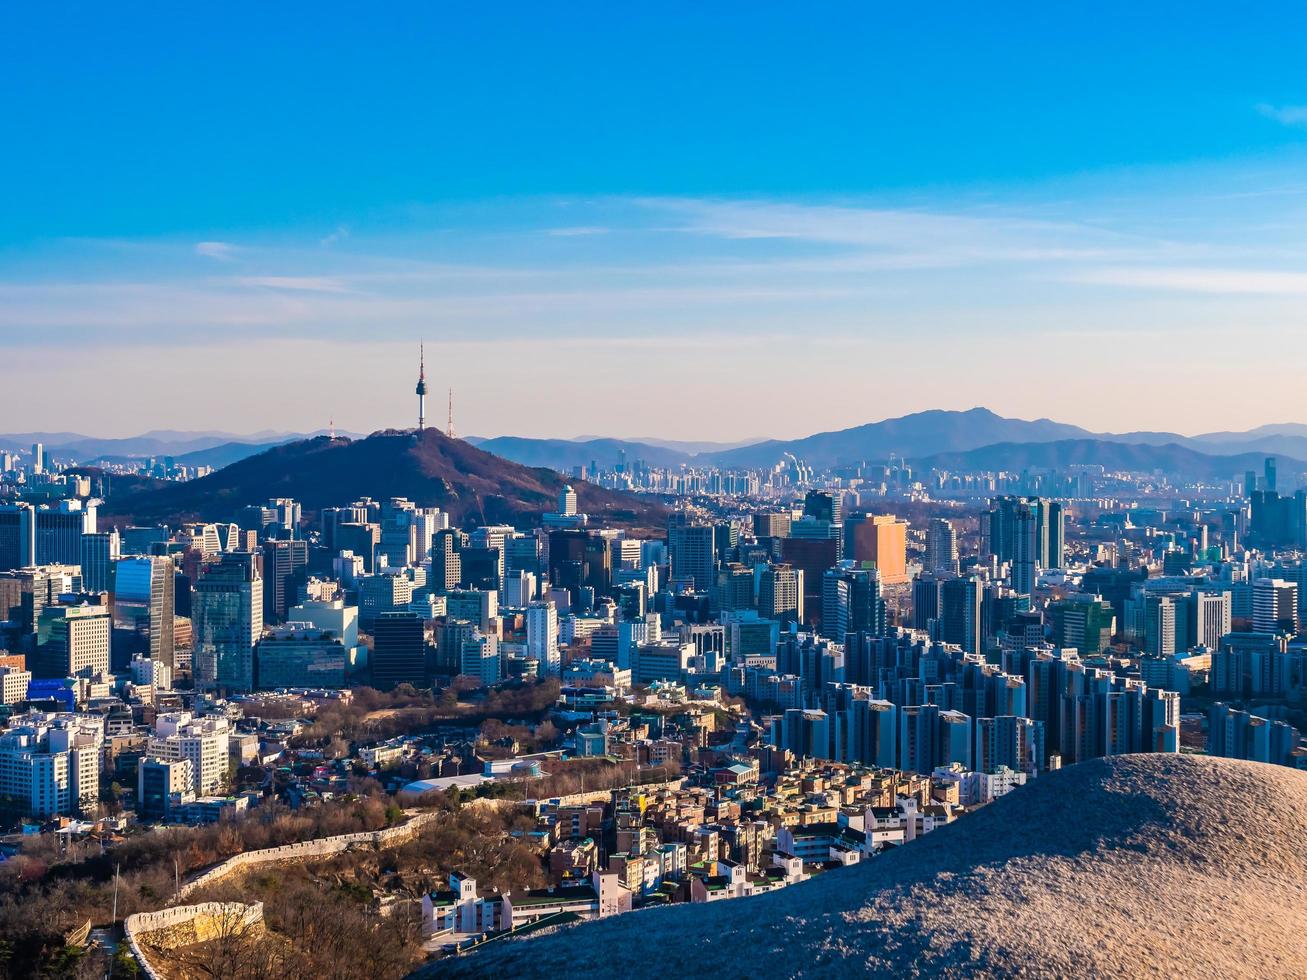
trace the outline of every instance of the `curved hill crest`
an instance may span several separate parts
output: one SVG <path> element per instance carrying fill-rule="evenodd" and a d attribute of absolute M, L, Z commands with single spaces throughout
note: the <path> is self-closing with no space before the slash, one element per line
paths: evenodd
<path fill-rule="evenodd" d="M 446 975 L 540 977 L 567 975 L 624 976 L 773 976 L 1307 976 L 1307 772 L 1255 763 L 1191 756 L 1135 755 L 1089 761 L 1051 774 L 913 843 L 855 866 L 757 897 L 639 911 L 497 944 L 453 963 Z"/>
<path fill-rule="evenodd" d="M 560 488 L 570 482 L 578 494 L 578 507 L 598 523 L 634 528 L 657 527 L 666 522 L 666 509 L 652 499 L 605 489 L 581 481 L 566 481 L 553 470 L 525 467 L 429 428 L 422 432 L 385 429 L 358 440 L 320 436 L 274 447 L 233 463 L 201 479 L 112 495 L 104 508 L 107 520 L 129 518 L 138 523 L 159 521 L 176 524 L 186 520 L 229 520 L 241 506 L 260 503 L 271 497 L 293 497 L 310 513 L 365 497 L 405 497 L 422 506 L 437 506 L 449 513 L 452 522 L 538 524 L 542 513 L 555 509 Z"/>

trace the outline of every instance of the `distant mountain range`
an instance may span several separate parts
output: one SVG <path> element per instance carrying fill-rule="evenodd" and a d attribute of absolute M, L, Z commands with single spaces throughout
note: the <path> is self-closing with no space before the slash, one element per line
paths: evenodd
<path fill-rule="evenodd" d="M 1233 455 L 1213 455 L 1175 444 L 1159 445 L 1107 441 L 1100 439 L 1072 439 L 1040 443 L 1000 443 L 971 450 L 935 454 L 916 461 L 920 467 L 964 472 L 968 471 L 1042 469 L 1060 469 L 1079 464 L 1104 466 L 1108 471 L 1153 472 L 1215 480 L 1237 477 L 1249 470 L 1261 473 L 1265 455 L 1260 453 L 1244 453 Z M 1302 463 L 1285 457 L 1283 463 Z"/>
<path fill-rule="evenodd" d="M 662 467 L 692 466 L 769 467 L 791 456 L 819 468 L 898 457 L 953 468 L 1021 468 L 1025 466 L 1061 467 L 1073 463 L 1099 464 L 1112 469 L 1161 470 L 1169 473 L 1224 478 L 1261 466 L 1261 456 L 1277 455 L 1290 465 L 1307 463 L 1307 423 L 1269 424 L 1242 432 L 1213 432 L 1193 436 L 1151 431 L 1101 433 L 1044 418 L 1033 420 L 1006 418 L 982 407 L 964 411 L 932 410 L 790 440 L 767 440 L 745 444 L 597 437 L 576 438 L 474 437 L 463 441 L 506 460 L 565 473 L 595 464 L 608 468 L 622 460 Z M 183 465 L 225 467 L 280 445 L 315 436 L 268 431 L 247 435 L 159 430 L 124 439 L 103 439 L 65 432 L 0 434 L 0 448 L 28 449 L 32 442 L 42 441 L 53 458 L 95 465 L 168 454 Z M 1044 446 L 1042 450 L 1014 448 Z"/>
<path fill-rule="evenodd" d="M 1264 455 L 1283 456 L 1288 463 L 1307 462 L 1307 425 L 1293 423 L 1264 426 L 1244 432 L 1215 432 L 1190 437 L 1167 432 L 1096 433 L 1081 427 L 1046 419 L 1028 420 L 1005 418 L 983 407 L 964 411 L 933 410 L 791 440 L 769 440 L 739 447 L 693 452 L 631 440 L 609 439 L 566 440 L 507 437 L 479 440 L 481 448 L 520 462 L 567 471 L 593 462 L 609 466 L 623 457 L 659 466 L 704 465 L 739 467 L 769 467 L 790 455 L 818 467 L 888 459 L 891 455 L 950 468 L 1021 468 L 1025 466 L 1059 467 L 1075 463 L 1100 464 L 1112 469 L 1154 470 L 1208 477 L 1228 477 L 1260 466 Z"/>
<path fill-rule="evenodd" d="M 324 429 L 311 433 L 296 433 L 268 430 L 245 435 L 216 431 L 153 430 L 136 436 L 117 438 L 105 438 L 67 432 L 33 432 L 0 434 L 0 448 L 28 452 L 33 444 L 41 443 L 50 459 L 81 464 L 106 463 L 123 463 L 155 456 L 171 456 L 182 465 L 221 467 L 276 445 L 324 434 Z M 352 433 L 342 432 L 346 437 L 358 437 Z"/>
<path fill-rule="evenodd" d="M 590 466 L 595 463 L 609 467 L 623 459 L 632 462 L 639 459 L 654 467 L 678 466 L 695 458 L 692 454 L 663 446 L 610 438 L 598 438 L 581 441 L 562 439 L 540 439 L 506 436 L 476 440 L 475 444 L 483 450 L 528 466 L 541 466 L 565 472 L 579 466 Z"/>
<path fill-rule="evenodd" d="M 552 470 L 527 468 L 430 429 L 422 432 L 386 430 L 358 440 L 321 436 L 280 445 L 236 462 L 201 479 L 158 486 L 152 483 L 110 481 L 111 491 L 102 512 L 109 523 L 165 522 L 173 525 L 188 520 L 230 520 L 241 506 L 283 496 L 296 498 L 308 513 L 368 496 L 375 498 L 405 497 L 422 506 L 439 506 L 457 523 L 506 522 L 522 526 L 538 523 L 542 513 L 553 509 L 565 480 Z M 611 491 L 580 481 L 571 481 L 578 495 L 578 507 L 606 525 L 636 529 L 660 527 L 666 523 L 667 509 L 651 498 Z"/>

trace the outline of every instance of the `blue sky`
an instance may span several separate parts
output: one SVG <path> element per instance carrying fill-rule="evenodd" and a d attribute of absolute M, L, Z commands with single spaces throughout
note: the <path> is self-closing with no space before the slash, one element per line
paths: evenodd
<path fill-rule="evenodd" d="M 1307 353 L 1307 76 L 1300 65 L 1306 15 L 1292 5 L 1140 4 L 977 6 L 715 4 L 533 5 L 395 4 L 380 12 L 335 4 L 222 5 L 197 14 L 163 5 L 10 5 L 0 16 L 0 336 L 10 367 L 0 388 L 0 430 L 55 428 L 123 434 L 159 426 L 245 430 L 340 425 L 362 430 L 409 421 L 415 343 L 426 340 L 434 386 L 454 385 L 464 432 L 553 435 L 593 432 L 713 438 L 790 436 L 928 408 L 985 405 L 1012 415 L 1047 415 L 1103 429 L 1170 428 L 1188 432 L 1306 418 L 1295 367 Z M 88 398 L 50 399 L 51 391 L 92 392 Z M 160 390 L 169 394 L 168 419 L 157 417 Z"/>

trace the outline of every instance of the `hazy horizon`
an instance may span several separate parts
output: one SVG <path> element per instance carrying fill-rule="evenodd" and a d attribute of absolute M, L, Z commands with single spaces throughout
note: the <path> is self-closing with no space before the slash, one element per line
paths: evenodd
<path fill-rule="evenodd" d="M 490 439 L 506 437 L 532 438 L 579 442 L 604 439 L 648 443 L 716 444 L 723 447 L 748 445 L 774 440 L 783 441 L 802 438 L 828 431 L 837 431 L 894 420 L 900 415 L 849 422 L 830 429 L 732 439 L 682 438 L 652 434 L 639 435 L 590 433 L 574 435 L 546 434 L 535 436 L 517 432 L 456 432 L 456 436 L 477 439 Z M 89 439 L 126 439 L 148 437 L 159 433 L 197 438 L 205 437 L 255 441 L 327 433 L 328 426 L 302 430 L 258 430 L 245 432 L 222 429 L 157 429 L 108 433 L 79 430 L 34 429 L 5 432 L 0 435 L 57 435 L 70 434 Z M 1263 422 L 1244 429 L 1225 429 L 1182 431 L 1169 427 L 1115 431 L 1094 429 L 1073 419 L 1053 417 L 1027 418 L 994 413 L 1010 420 L 1046 421 L 1083 428 L 1095 435 L 1122 435 L 1128 432 L 1161 432 L 1188 438 L 1227 432 L 1246 432 L 1271 427 L 1307 424 L 1286 420 Z M 362 428 L 337 423 L 334 429 L 342 436 L 364 437 L 374 432 L 412 427 L 412 423 Z M 994 411 L 988 406 L 970 406 L 966 409 L 924 409 L 920 412 L 937 410 L 964 412 L 977 409 Z M 429 418 L 428 426 L 443 430 L 443 418 Z"/>

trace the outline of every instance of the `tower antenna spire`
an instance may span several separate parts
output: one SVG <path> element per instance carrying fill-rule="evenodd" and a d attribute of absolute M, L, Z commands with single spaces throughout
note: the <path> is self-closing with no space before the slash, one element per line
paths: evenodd
<path fill-rule="evenodd" d="M 452 387 L 449 390 L 447 426 L 447 438 L 454 438 L 453 413 L 453 396 Z"/>
<path fill-rule="evenodd" d="M 415 391 L 418 398 L 418 429 L 419 433 L 425 429 L 425 397 L 427 393 L 427 387 L 425 379 L 424 348 L 424 343 L 420 343 L 420 362 L 419 377 Z"/>

